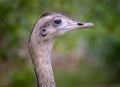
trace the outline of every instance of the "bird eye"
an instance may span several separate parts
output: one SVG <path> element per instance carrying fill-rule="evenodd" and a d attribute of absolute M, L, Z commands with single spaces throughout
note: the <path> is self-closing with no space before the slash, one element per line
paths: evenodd
<path fill-rule="evenodd" d="M 56 19 L 58 20 L 54 20 L 55 25 L 56 24 L 60 24 L 62 22 L 61 19 Z"/>
<path fill-rule="evenodd" d="M 44 38 L 47 34 L 47 30 L 45 28 L 41 28 L 40 31 L 40 33 Z"/>
<path fill-rule="evenodd" d="M 54 27 L 58 27 L 60 24 L 61 26 L 62 20 L 58 18 L 56 20 L 55 18 L 52 22 L 52 26 Z"/>

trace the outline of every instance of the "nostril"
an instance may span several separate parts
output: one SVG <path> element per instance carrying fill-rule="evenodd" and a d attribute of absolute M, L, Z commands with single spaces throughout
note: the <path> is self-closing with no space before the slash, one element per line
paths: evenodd
<path fill-rule="evenodd" d="M 79 22 L 79 23 L 76 24 L 78 25 L 84 25 L 84 24 Z"/>

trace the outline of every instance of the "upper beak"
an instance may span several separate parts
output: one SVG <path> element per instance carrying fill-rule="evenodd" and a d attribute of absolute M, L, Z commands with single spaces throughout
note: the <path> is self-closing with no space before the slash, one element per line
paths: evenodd
<path fill-rule="evenodd" d="M 67 25 L 64 29 L 66 30 L 64 31 L 70 31 L 79 29 L 84 28 L 89 28 L 94 26 L 94 24 L 92 23 L 86 23 L 80 22 L 69 20 Z"/>

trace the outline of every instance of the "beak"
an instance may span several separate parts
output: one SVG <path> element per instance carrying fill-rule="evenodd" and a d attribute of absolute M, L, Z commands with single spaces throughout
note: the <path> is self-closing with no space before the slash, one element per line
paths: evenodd
<path fill-rule="evenodd" d="M 80 29 L 93 27 L 95 25 L 92 23 L 86 23 L 74 21 L 69 20 L 71 21 L 68 21 L 68 23 L 66 27 L 64 28 L 66 31 L 70 31 Z"/>
<path fill-rule="evenodd" d="M 63 34 L 67 32 L 80 29 L 93 27 L 95 25 L 92 23 L 87 23 L 79 22 L 71 20 L 67 20 L 67 22 L 66 26 L 64 26 L 61 30 L 60 28 L 60 33 Z"/>

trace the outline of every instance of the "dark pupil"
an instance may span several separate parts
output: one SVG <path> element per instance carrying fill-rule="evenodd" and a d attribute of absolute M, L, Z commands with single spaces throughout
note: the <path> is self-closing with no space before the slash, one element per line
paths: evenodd
<path fill-rule="evenodd" d="M 62 20 L 58 19 L 53 22 L 56 24 L 60 24 L 62 22 L 60 21 Z"/>
<path fill-rule="evenodd" d="M 45 32 L 46 30 L 47 29 L 42 29 L 42 32 Z"/>

